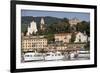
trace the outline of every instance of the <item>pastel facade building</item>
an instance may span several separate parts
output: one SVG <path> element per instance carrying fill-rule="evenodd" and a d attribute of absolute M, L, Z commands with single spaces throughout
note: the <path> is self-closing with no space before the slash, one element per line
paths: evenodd
<path fill-rule="evenodd" d="M 29 36 L 31 37 L 27 36 L 23 36 L 25 37 L 22 37 L 22 50 L 27 52 L 28 51 L 33 51 L 37 50 L 46 49 L 47 47 L 47 39 L 43 38 L 43 36 Z"/>
<path fill-rule="evenodd" d="M 69 43 L 71 38 L 71 33 L 62 33 L 60 34 L 56 34 L 54 35 L 55 41 L 62 41 L 64 43 Z"/>

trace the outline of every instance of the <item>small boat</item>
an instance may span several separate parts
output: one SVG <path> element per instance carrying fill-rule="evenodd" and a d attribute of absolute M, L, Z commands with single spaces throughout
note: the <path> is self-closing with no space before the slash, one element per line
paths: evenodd
<path fill-rule="evenodd" d="M 90 56 L 90 51 L 87 51 L 83 50 L 85 51 L 81 50 L 83 51 L 78 51 L 79 55 L 77 56 L 80 58 L 89 58 Z"/>
<path fill-rule="evenodd" d="M 65 58 L 65 59 L 70 60 L 72 60 L 78 57 L 78 53 L 76 52 L 68 52 L 70 53 L 66 53 L 64 54 Z"/>
<path fill-rule="evenodd" d="M 89 53 L 87 54 L 79 54 L 78 57 L 81 58 L 90 58 L 90 54 Z"/>
<path fill-rule="evenodd" d="M 77 52 L 82 54 L 85 53 L 91 53 L 88 51 L 79 51 Z"/>
<path fill-rule="evenodd" d="M 64 55 L 61 54 L 61 52 L 58 52 L 58 51 L 54 53 L 52 52 L 46 53 L 45 58 L 45 60 L 60 60 L 64 58 Z"/>
<path fill-rule="evenodd" d="M 40 61 L 44 59 L 42 53 L 32 52 L 28 52 L 24 54 L 24 62 L 36 61 Z"/>
<path fill-rule="evenodd" d="M 75 59 L 75 55 L 77 55 L 73 52 L 74 53 L 70 53 L 70 58 L 71 60 Z"/>

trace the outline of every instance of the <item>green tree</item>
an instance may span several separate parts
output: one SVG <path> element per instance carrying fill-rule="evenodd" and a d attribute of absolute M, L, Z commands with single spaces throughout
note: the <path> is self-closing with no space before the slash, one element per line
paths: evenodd
<path fill-rule="evenodd" d="M 54 34 L 47 34 L 49 35 L 45 35 L 44 38 L 45 38 L 49 41 L 47 42 L 54 41 Z"/>
<path fill-rule="evenodd" d="M 76 25 L 76 31 L 79 31 L 83 33 L 86 32 L 86 35 L 90 36 L 90 22 L 83 21 L 79 23 Z"/>
<path fill-rule="evenodd" d="M 85 46 L 84 45 L 85 50 L 90 50 L 90 42 L 87 42 Z"/>
<path fill-rule="evenodd" d="M 76 37 L 75 33 L 72 33 L 71 38 L 71 42 L 74 43 Z"/>

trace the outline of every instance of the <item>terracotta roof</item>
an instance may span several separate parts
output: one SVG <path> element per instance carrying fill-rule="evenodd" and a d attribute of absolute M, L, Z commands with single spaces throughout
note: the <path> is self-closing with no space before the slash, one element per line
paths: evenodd
<path fill-rule="evenodd" d="M 54 34 L 57 36 L 62 36 L 67 35 L 71 35 L 73 33 L 61 33 L 59 34 Z"/>

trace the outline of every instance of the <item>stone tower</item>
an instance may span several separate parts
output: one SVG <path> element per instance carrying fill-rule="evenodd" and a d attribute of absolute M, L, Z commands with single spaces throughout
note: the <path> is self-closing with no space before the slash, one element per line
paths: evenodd
<path fill-rule="evenodd" d="M 28 30 L 27 35 L 31 35 L 33 32 L 35 35 L 38 30 L 37 29 L 37 25 L 35 21 L 34 20 L 30 23 L 30 27 L 29 25 L 27 29 Z"/>
<path fill-rule="evenodd" d="M 46 27 L 44 20 L 44 18 L 41 18 L 40 25 L 40 30 L 44 31 L 45 29 L 45 25 Z"/>

